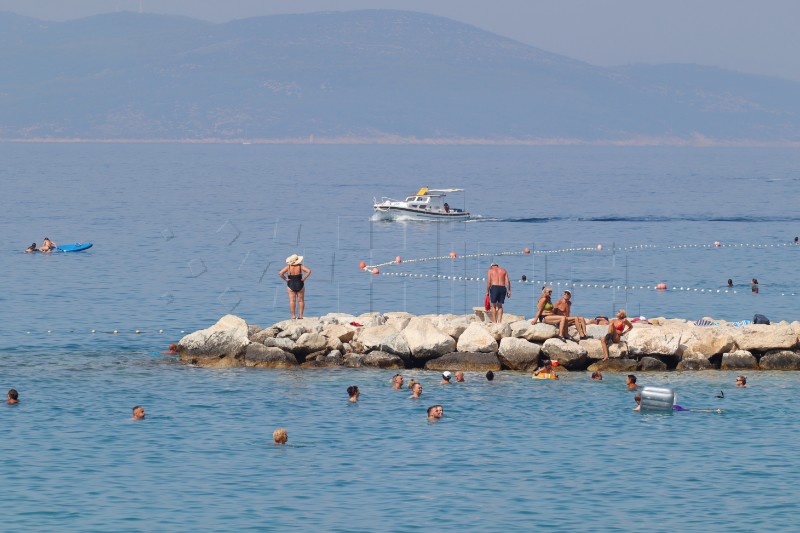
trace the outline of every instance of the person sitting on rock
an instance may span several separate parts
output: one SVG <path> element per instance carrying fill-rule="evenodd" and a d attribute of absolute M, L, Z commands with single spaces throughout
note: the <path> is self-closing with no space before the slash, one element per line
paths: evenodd
<path fill-rule="evenodd" d="M 586 322 L 583 317 L 575 316 L 571 316 L 572 294 L 570 290 L 564 290 L 562 298 L 553 305 L 553 312 L 557 315 L 566 317 L 567 323 L 567 327 L 574 326 L 580 340 L 588 338 L 586 331 Z"/>
<path fill-rule="evenodd" d="M 627 318 L 627 315 L 625 309 L 620 309 L 617 314 L 617 318 L 613 319 L 609 324 L 608 331 L 606 335 L 601 340 L 601 346 L 603 350 L 603 359 L 604 361 L 608 360 L 609 356 L 608 346 L 611 344 L 619 343 L 622 337 L 634 328 L 632 324 Z"/>
<path fill-rule="evenodd" d="M 532 323 L 543 322 L 547 324 L 553 325 L 558 328 L 558 338 L 563 341 L 567 338 L 567 317 L 556 315 L 554 311 L 554 307 L 551 300 L 552 288 L 545 286 L 538 301 L 535 317 Z"/>

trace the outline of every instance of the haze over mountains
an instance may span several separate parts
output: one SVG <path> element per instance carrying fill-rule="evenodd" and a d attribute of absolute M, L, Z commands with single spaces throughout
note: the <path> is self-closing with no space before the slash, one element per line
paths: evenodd
<path fill-rule="evenodd" d="M 117 12 L 68 22 L 47 22 L 0 12 L 0 137 L 7 139 L 305 139 L 342 138 L 389 141 L 400 138 L 501 141 L 628 141 L 646 138 L 672 140 L 710 138 L 721 141 L 800 142 L 800 83 L 692 65 L 632 66 L 605 69 L 560 56 L 449 19 L 411 12 L 374 10 L 260 17 L 218 24 L 177 17 Z"/>

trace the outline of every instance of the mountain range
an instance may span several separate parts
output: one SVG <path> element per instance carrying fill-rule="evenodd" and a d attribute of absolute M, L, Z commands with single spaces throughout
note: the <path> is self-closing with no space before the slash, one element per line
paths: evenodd
<path fill-rule="evenodd" d="M 381 10 L 254 17 L 218 24 L 180 17 L 122 12 L 63 22 L 44 21 L 0 12 L 0 139 L 21 139 L 314 140 L 334 139 L 379 142 L 704 142 L 797 143 L 800 139 L 800 82 L 692 65 L 638 65 L 604 68 L 548 52 L 450 19 L 412 12 Z"/>

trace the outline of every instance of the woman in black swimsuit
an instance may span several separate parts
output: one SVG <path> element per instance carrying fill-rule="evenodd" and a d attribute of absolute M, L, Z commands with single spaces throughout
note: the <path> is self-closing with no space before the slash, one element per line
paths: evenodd
<path fill-rule="evenodd" d="M 287 265 L 280 271 L 279 275 L 283 280 L 287 282 L 287 289 L 289 296 L 290 311 L 292 319 L 302 319 L 304 311 L 304 292 L 305 294 L 304 282 L 310 274 L 311 270 L 302 264 L 303 256 L 293 254 L 286 259 Z"/>

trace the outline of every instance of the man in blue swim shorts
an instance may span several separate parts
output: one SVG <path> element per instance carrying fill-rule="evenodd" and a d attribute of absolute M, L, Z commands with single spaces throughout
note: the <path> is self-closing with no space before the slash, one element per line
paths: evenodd
<path fill-rule="evenodd" d="M 493 322 L 498 323 L 502 322 L 503 312 L 503 305 L 506 297 L 510 297 L 511 290 L 509 277 L 506 270 L 499 267 L 496 262 L 492 262 L 490 268 L 487 273 L 487 292 L 490 296 L 492 319 Z"/>

